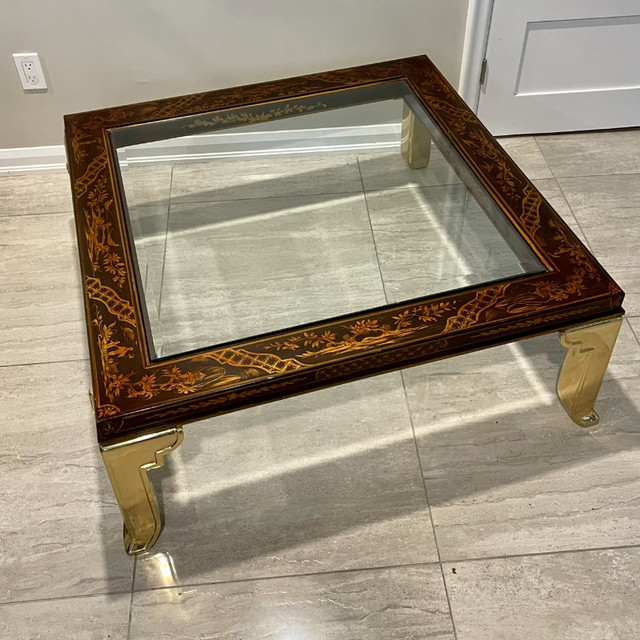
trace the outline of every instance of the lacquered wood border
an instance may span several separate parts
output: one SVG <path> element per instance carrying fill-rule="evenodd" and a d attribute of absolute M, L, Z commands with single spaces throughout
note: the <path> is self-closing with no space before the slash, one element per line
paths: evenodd
<path fill-rule="evenodd" d="M 618 311 L 624 294 L 472 113 L 426 56 L 416 57 L 249 86 L 66 116 L 65 128 L 76 221 L 92 367 L 98 436 L 102 442 L 223 412 L 368 375 L 556 329 Z M 180 116 L 205 114 L 233 107 L 263 108 L 265 102 L 302 99 L 341 89 L 400 80 L 405 81 L 515 227 L 550 270 L 545 273 L 463 290 L 310 326 L 302 331 L 290 331 L 158 362 L 149 359 L 142 312 L 134 281 L 134 273 L 109 134 L 109 129 Z"/>

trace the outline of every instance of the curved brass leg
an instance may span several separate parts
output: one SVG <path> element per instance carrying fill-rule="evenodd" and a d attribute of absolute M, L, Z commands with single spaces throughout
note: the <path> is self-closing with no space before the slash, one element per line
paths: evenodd
<path fill-rule="evenodd" d="M 431 137 L 427 129 L 416 117 L 405 103 L 403 109 L 401 139 L 401 152 L 406 161 L 411 169 L 420 169 L 428 166 L 430 158 L 431 144 Z"/>
<path fill-rule="evenodd" d="M 118 444 L 101 447 L 101 452 L 113 489 L 124 519 L 124 542 L 127 553 L 133 555 L 149 550 L 155 543 L 162 529 L 156 496 L 147 472 L 164 464 L 163 457 L 179 446 L 183 439 L 182 427 L 175 427 L 158 433 L 138 437 Z"/>
<path fill-rule="evenodd" d="M 599 416 L 593 408 L 620 328 L 623 316 L 618 317 L 560 332 L 560 343 L 568 349 L 558 381 L 558 394 L 563 405 L 574 422 L 583 427 L 593 426 L 599 423 Z"/>

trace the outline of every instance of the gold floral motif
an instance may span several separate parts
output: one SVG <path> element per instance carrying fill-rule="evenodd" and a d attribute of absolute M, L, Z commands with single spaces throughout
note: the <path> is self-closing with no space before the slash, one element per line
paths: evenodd
<path fill-rule="evenodd" d="M 584 269 L 575 269 L 566 281 L 559 283 L 548 280 L 540 280 L 534 283 L 532 291 L 519 295 L 512 299 L 504 300 L 497 304 L 496 308 L 505 308 L 509 314 L 519 314 L 537 311 L 547 302 L 560 302 L 584 291 L 586 287 L 584 281 L 588 274 Z"/>
<path fill-rule="evenodd" d="M 214 367 L 207 369 L 206 373 L 202 371 L 185 371 L 174 365 L 161 371 L 143 375 L 136 381 L 126 380 L 122 387 L 128 398 L 145 398 L 150 399 L 163 392 L 173 392 L 183 395 L 191 394 L 204 388 L 213 388 L 230 384 L 241 380 L 241 376 L 228 375 L 223 367 Z"/>
<path fill-rule="evenodd" d="M 120 122 L 133 117 L 134 113 L 133 109 L 118 108 L 108 109 L 108 112 L 103 112 L 102 115 L 93 116 L 85 120 L 82 124 L 85 129 L 94 129 L 101 128 L 107 125 Z"/>
<path fill-rule="evenodd" d="M 273 392 L 277 390 L 283 390 L 295 387 L 300 383 L 294 379 L 285 379 L 277 382 L 273 382 L 260 388 L 250 387 L 205 398 L 199 401 L 194 401 L 189 404 L 189 411 L 193 412 L 207 408 L 212 409 L 221 405 L 259 395 L 266 391 Z M 99 423 L 98 428 L 101 435 L 106 436 L 122 431 L 124 424 L 122 420 L 116 420 Z M 184 416 L 184 408 L 174 405 L 170 405 L 157 412 L 157 416 L 166 419 L 171 419 Z"/>
<path fill-rule="evenodd" d="M 121 396 L 132 398 L 141 397 L 150 399 L 162 392 L 174 392 L 184 395 L 192 393 L 205 386 L 212 387 L 232 383 L 243 379 L 239 376 L 228 375 L 223 367 L 209 368 L 206 373 L 201 371 L 186 371 L 174 366 L 153 373 L 140 376 L 136 380 L 134 372 L 124 373 L 120 368 L 122 359 L 133 357 L 133 347 L 122 345 L 116 335 L 116 321 L 109 323 L 105 322 L 100 311 L 96 311 L 96 316 L 93 323 L 97 331 L 97 343 L 102 365 L 103 383 L 106 395 L 110 402 Z"/>
<path fill-rule="evenodd" d="M 534 318 L 530 318 L 522 321 L 485 330 L 478 334 L 479 337 L 485 337 L 497 335 L 509 331 L 534 327 L 544 324 L 546 325 L 551 321 L 559 321 L 573 318 L 577 316 L 584 317 L 584 314 L 600 309 L 599 305 L 592 305 L 580 309 L 545 315 L 544 317 L 538 316 Z"/>
<path fill-rule="evenodd" d="M 452 123 L 456 130 L 461 126 L 464 127 L 466 123 L 472 123 L 476 117 L 466 108 L 462 108 L 453 106 L 447 101 L 437 97 L 432 97 L 430 96 L 426 98 L 429 105 L 438 111 L 445 113 L 453 118 Z"/>
<path fill-rule="evenodd" d="M 195 392 L 198 388 L 199 384 L 205 377 L 205 373 L 200 371 L 183 371 L 177 366 L 170 367 L 172 368 L 161 370 L 159 377 L 157 373 L 143 375 L 139 380 L 128 385 L 127 389 L 128 397 L 139 397 L 152 398 L 161 391 L 173 391 L 184 395 Z M 210 378 L 217 380 L 224 377 L 225 371 L 221 368 L 215 368 L 209 372 Z"/>
<path fill-rule="evenodd" d="M 109 274 L 113 282 L 122 287 L 125 280 L 125 265 L 120 255 L 116 250 L 119 246 L 113 238 L 113 222 L 107 219 L 112 217 L 111 209 L 113 202 L 108 193 L 105 176 L 101 176 L 97 180 L 94 187 L 90 192 L 87 198 L 87 205 L 84 210 L 86 224 L 85 235 L 87 241 L 92 270 L 94 275 L 102 270 Z"/>
<path fill-rule="evenodd" d="M 513 174 L 503 155 L 498 146 L 491 143 L 483 131 L 478 128 L 467 128 L 462 138 L 462 142 L 472 149 L 476 154 L 482 158 L 483 169 L 493 174 L 501 190 L 506 194 L 510 196 L 517 196 L 520 181 Z"/>
<path fill-rule="evenodd" d="M 112 404 L 103 404 L 97 408 L 97 413 L 99 418 L 105 418 L 114 416 L 119 414 L 120 412 L 119 408 Z"/>
<path fill-rule="evenodd" d="M 327 108 L 326 104 L 319 102 L 315 104 L 303 105 L 287 104 L 281 107 L 274 108 L 266 112 L 256 113 L 248 111 L 244 111 L 237 113 L 230 113 L 223 116 L 216 115 L 210 116 L 206 119 L 200 118 L 191 123 L 185 127 L 189 129 L 215 127 L 220 125 L 239 124 L 245 124 L 243 125 L 265 122 L 277 118 L 307 113 L 320 109 Z"/>
<path fill-rule="evenodd" d="M 86 132 L 73 127 L 73 135 L 71 143 L 71 149 L 76 160 L 85 158 L 87 155 L 86 147 L 94 143 L 93 138 Z"/>
<path fill-rule="evenodd" d="M 129 378 L 118 372 L 117 360 L 126 357 L 133 357 L 132 353 L 133 348 L 121 345 L 116 338 L 116 321 L 109 324 L 105 322 L 100 311 L 96 311 L 96 317 L 92 320 L 97 332 L 97 343 L 102 365 L 102 375 L 106 394 L 111 402 L 119 395 L 124 386 L 129 383 Z"/>
<path fill-rule="evenodd" d="M 571 259 L 572 264 L 584 271 L 586 276 L 597 281 L 601 281 L 601 275 L 594 267 L 592 262 L 582 246 L 582 245 L 575 241 L 570 241 L 563 229 L 553 220 L 549 220 L 549 226 L 556 231 L 553 238 L 559 245 L 557 250 L 549 254 L 556 258 L 564 255 Z"/>
<path fill-rule="evenodd" d="M 265 346 L 266 349 L 274 349 L 278 351 L 297 350 L 303 347 L 308 347 L 307 351 L 301 354 L 302 359 L 319 355 L 336 354 L 356 351 L 382 344 L 392 344 L 399 338 L 409 335 L 431 323 L 435 323 L 445 315 L 455 309 L 455 301 L 446 302 L 417 306 L 398 315 L 392 317 L 393 324 L 382 324 L 376 319 L 361 320 L 345 327 L 346 331 L 338 338 L 336 334 L 330 331 L 323 332 L 307 331 L 290 337 L 283 341 L 275 341 Z"/>

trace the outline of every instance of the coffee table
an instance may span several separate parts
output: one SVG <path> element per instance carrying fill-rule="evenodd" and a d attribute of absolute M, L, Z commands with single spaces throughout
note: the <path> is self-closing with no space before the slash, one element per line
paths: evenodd
<path fill-rule="evenodd" d="M 104 462 L 123 516 L 125 547 L 130 555 L 146 551 L 157 541 L 162 525 L 148 471 L 163 464 L 163 458 L 181 443 L 185 423 L 355 379 L 554 331 L 568 351 L 558 381 L 558 395 L 572 420 L 583 427 L 598 423 L 594 405 L 622 319 L 623 293 L 459 97 L 426 55 L 289 79 L 65 116 L 65 126 L 90 350 L 97 435 Z"/>

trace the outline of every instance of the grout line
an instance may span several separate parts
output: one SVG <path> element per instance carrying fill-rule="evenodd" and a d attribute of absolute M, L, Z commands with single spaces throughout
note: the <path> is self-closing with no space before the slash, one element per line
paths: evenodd
<path fill-rule="evenodd" d="M 454 639 L 457 640 L 457 633 L 450 599 L 447 586 L 440 552 L 431 507 L 428 497 L 428 493 L 418 445 L 415 427 L 411 410 L 403 371 L 400 371 L 406 406 L 411 427 L 416 454 L 422 483 L 430 520 L 438 559 L 438 563 L 440 570 L 447 603 L 451 620 Z"/>
<path fill-rule="evenodd" d="M 132 575 L 131 586 L 131 593 L 135 592 L 135 587 L 137 574 L 138 554 L 137 554 L 133 556 L 134 560 Z"/>
<path fill-rule="evenodd" d="M 173 589 L 183 589 L 201 586 L 256 582 L 263 582 L 274 580 L 292 578 L 291 579 L 318 576 L 324 576 L 334 574 L 345 574 L 359 572 L 363 572 L 380 571 L 392 569 L 402 569 L 406 568 L 435 566 L 440 563 L 437 561 L 431 561 L 391 565 L 387 565 L 360 567 L 332 570 L 279 575 L 263 576 L 217 580 L 212 580 L 201 582 L 187 582 L 169 586 L 163 586 L 142 588 L 134 592 L 139 593 Z"/>
<path fill-rule="evenodd" d="M 67 595 L 41 598 L 37 598 L 22 600 L 16 600 L 0 602 L 0 607 L 21 604 L 47 602 L 52 602 L 64 600 L 83 599 L 102 597 L 125 595 L 129 595 L 133 593 L 128 590 L 124 591 L 112 591 L 83 594 Z"/>
<path fill-rule="evenodd" d="M 131 633 L 132 619 L 133 609 L 134 587 L 135 576 L 138 558 L 137 556 L 134 556 L 134 559 L 132 575 L 131 590 L 129 606 L 129 612 L 127 630 L 127 634 L 126 636 L 127 640 L 131 640 Z"/>
<path fill-rule="evenodd" d="M 357 195 L 361 192 L 358 190 L 340 191 L 327 193 L 323 192 L 305 193 L 299 194 L 267 196 L 261 196 L 225 199 L 182 200 L 179 195 L 177 200 L 172 202 L 172 206 L 186 206 L 195 204 L 226 203 L 254 201 L 255 200 L 260 201 L 279 200 L 322 197 L 323 199 L 332 196 L 342 196 Z M 147 206 L 155 206 L 152 204 L 141 205 L 142 207 Z"/>
<path fill-rule="evenodd" d="M 26 212 L 15 214 L 4 213 L 0 213 L 0 218 L 4 218 L 19 219 L 23 217 L 47 216 L 60 215 L 64 215 L 73 216 L 74 214 L 73 210 L 66 210 L 62 211 L 35 212 Z"/>
<path fill-rule="evenodd" d="M 183 589 L 192 587 L 252 582 L 261 582 L 279 579 L 319 576 L 333 574 L 342 574 L 358 572 L 368 572 L 417 567 L 427 567 L 442 564 L 438 561 L 424 562 L 333 570 L 322 572 L 313 572 L 268 576 L 264 576 L 201 582 L 187 582 L 175 585 L 145 588 L 134 591 L 111 591 L 87 594 L 81 594 L 0 602 L 0 607 L 20 604 L 90 598 L 121 595 L 133 595 L 148 592 L 173 589 Z M 628 549 L 640 549 L 640 544 L 632 544 L 607 547 L 590 548 L 515 554 L 503 556 L 493 556 L 447 560 L 441 561 L 446 564 L 497 560 L 504 560 L 512 558 L 531 557 L 582 553 L 587 552 L 623 550 Z"/>
<path fill-rule="evenodd" d="M 630 319 L 630 318 L 635 317 L 639 317 L 637 316 L 630 315 L 625 314 L 625 319 L 630 329 L 632 334 L 635 338 L 639 345 L 640 345 L 640 334 L 636 333 L 636 332 L 631 324 Z"/>
<path fill-rule="evenodd" d="M 127 633 L 126 638 L 127 640 L 131 640 L 132 615 L 133 613 L 133 602 L 134 592 L 132 591 L 131 593 L 129 607 L 129 612 L 127 628 Z"/>
<path fill-rule="evenodd" d="M 77 362 L 89 362 L 89 357 L 82 357 L 84 358 L 71 359 L 59 360 L 36 362 L 12 363 L 4 364 L 0 364 L 0 368 L 18 367 L 31 366 L 39 366 L 51 364 L 61 364 Z"/>
<path fill-rule="evenodd" d="M 552 138 L 559 135 L 571 135 L 571 133 L 567 134 L 535 134 L 531 136 L 535 143 L 552 175 L 557 179 L 557 177 L 566 178 L 602 177 L 611 176 L 617 176 L 640 175 L 640 172 L 636 171 L 611 172 L 603 173 L 592 173 L 557 176 L 538 141 L 538 137 L 545 137 Z M 588 132 L 572 132 L 577 134 L 582 133 L 590 133 Z"/>
<path fill-rule="evenodd" d="M 389 300 L 387 294 L 381 268 L 379 256 L 370 214 L 367 196 L 361 171 L 358 155 L 356 153 L 356 160 L 362 188 L 362 194 L 364 199 L 373 245 L 376 257 L 376 263 L 377 263 L 380 280 L 386 304 L 389 304 Z"/>
<path fill-rule="evenodd" d="M 158 294 L 157 311 L 158 321 L 162 324 L 160 320 L 162 297 L 166 260 L 166 256 L 168 239 L 169 223 L 170 219 L 173 181 L 174 169 L 174 165 L 171 165 L 171 170 L 169 190 L 169 196 L 167 204 L 167 216 L 165 228 L 165 234 L 163 256 L 163 261 L 161 273 L 160 285 Z"/>
<path fill-rule="evenodd" d="M 640 549 L 640 544 L 632 544 L 609 547 L 593 548 L 514 554 L 503 556 L 492 556 L 472 558 L 390 565 L 333 570 L 321 572 L 310 572 L 280 575 L 251 577 L 231 579 L 187 582 L 169 586 L 160 586 L 137 589 L 134 594 L 174 589 L 184 589 L 207 586 L 255 582 L 265 582 L 282 579 L 291 579 L 318 576 L 324 576 L 332 574 L 345 574 L 359 572 L 372 572 L 393 569 L 400 569 L 435 566 L 440 566 L 442 575 L 444 576 L 443 564 L 461 564 L 467 562 L 479 562 L 495 560 L 506 560 L 512 558 L 518 558 L 582 553 L 587 552 L 606 551 L 624 549 Z M 67 597 L 43 599 L 44 600 L 55 600 L 66 599 Z M 444 583 L 446 593 L 446 579 Z M 81 597 L 93 597 L 90 595 Z M 0 605 L 10 603 L 0 603 Z"/>
<path fill-rule="evenodd" d="M 547 164 L 554 177 L 562 179 L 589 178 L 607 177 L 618 176 L 640 176 L 640 172 L 636 171 L 624 172 L 593 173 L 570 175 L 562 175 L 558 176 L 554 173 L 552 168 Z"/>
<path fill-rule="evenodd" d="M 452 559 L 443 560 L 448 564 L 460 564 L 468 562 L 478 562 L 498 560 L 505 560 L 513 558 L 519 558 L 545 556 L 563 555 L 603 551 L 633 549 L 640 548 L 640 544 L 631 544 L 627 545 L 621 545 L 605 547 L 599 547 L 575 549 L 568 549 L 552 551 L 517 553 L 512 554 L 480 557 Z"/>
<path fill-rule="evenodd" d="M 579 221 L 576 215 L 574 210 L 566 196 L 563 189 L 558 180 L 554 178 L 561 194 L 565 202 L 569 208 L 578 228 L 581 232 L 584 238 L 584 241 L 587 247 L 595 257 L 595 254 L 588 236 Z"/>
<path fill-rule="evenodd" d="M 316 193 L 292 195 L 270 196 L 263 196 L 248 198 L 240 198 L 220 200 L 176 201 L 171 202 L 172 207 L 180 206 L 242 202 L 257 200 L 261 201 L 278 200 L 309 198 L 318 198 L 323 197 L 323 199 L 329 198 L 333 196 L 350 196 L 359 195 L 362 191 L 349 191 L 347 192 Z M 409 185 L 379 188 L 372 189 L 377 192 L 398 191 L 417 188 L 422 189 L 431 189 L 455 185 L 462 185 L 461 181 L 455 182 L 447 182 L 430 185 Z M 155 206 L 153 202 L 149 204 L 139 205 L 139 208 Z"/>

